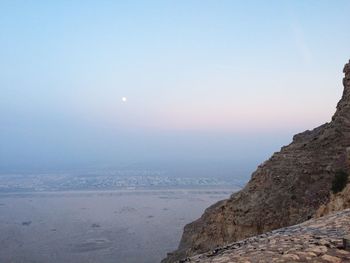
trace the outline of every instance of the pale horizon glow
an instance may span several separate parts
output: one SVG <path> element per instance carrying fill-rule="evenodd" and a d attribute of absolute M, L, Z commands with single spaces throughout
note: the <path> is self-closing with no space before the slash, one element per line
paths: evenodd
<path fill-rule="evenodd" d="M 294 133 L 310 129 L 329 121 L 342 94 L 342 70 L 350 55 L 348 24 L 349 1 L 272 1 L 267 3 L 260 1 L 137 1 L 97 2 L 74 1 L 69 3 L 64 1 L 8 1 L 0 2 L 0 90 L 1 94 L 0 113 L 0 171 L 42 167 L 57 168 L 63 167 L 110 166 L 127 163 L 149 162 L 160 163 L 205 160 L 221 159 L 233 164 L 241 158 L 246 158 L 249 169 L 289 142 Z M 266 141 L 266 145 L 258 146 L 252 142 Z M 210 144 L 212 140 L 218 140 L 217 147 Z"/>

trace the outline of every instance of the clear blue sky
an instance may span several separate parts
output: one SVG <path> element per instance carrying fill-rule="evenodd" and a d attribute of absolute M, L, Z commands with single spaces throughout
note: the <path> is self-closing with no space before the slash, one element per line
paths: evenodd
<path fill-rule="evenodd" d="M 349 1 L 142 1 L 3 1 L 0 5 L 0 166 L 2 170 L 39 167 L 53 168 L 113 165 L 136 162 L 168 162 L 220 160 L 229 163 L 247 163 L 252 166 L 266 158 L 272 151 L 289 142 L 292 134 L 329 121 L 342 92 L 341 82 L 343 65 L 350 58 Z"/>

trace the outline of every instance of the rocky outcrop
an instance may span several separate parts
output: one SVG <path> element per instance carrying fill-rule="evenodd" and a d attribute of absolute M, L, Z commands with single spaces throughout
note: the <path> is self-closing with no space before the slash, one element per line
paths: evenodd
<path fill-rule="evenodd" d="M 332 194 L 331 195 L 329 202 L 320 206 L 315 215 L 317 217 L 323 216 L 333 212 L 336 211 L 340 211 L 345 209 L 350 208 L 350 184 L 348 184 L 340 193 L 334 194 L 336 195 Z"/>
<path fill-rule="evenodd" d="M 259 166 L 257 170 L 253 173 L 250 181 L 242 190 L 232 195 L 229 199 L 218 202 L 206 210 L 202 217 L 194 222 L 185 226 L 183 235 L 178 248 L 175 252 L 169 254 L 162 262 L 173 262 L 182 258 L 205 252 L 226 244 L 272 230 L 301 223 L 313 217 L 321 205 L 328 203 L 330 199 L 330 188 L 336 171 L 340 169 L 349 170 L 350 124 L 350 64 L 347 64 L 344 69 L 345 76 L 343 80 L 344 90 L 343 95 L 337 106 L 336 114 L 332 117 L 332 121 L 312 130 L 295 135 L 291 144 L 282 148 L 280 152 L 275 153 L 271 158 Z"/>
<path fill-rule="evenodd" d="M 277 262 L 281 263 L 286 262 L 334 262 L 332 263 L 350 262 L 350 252 L 345 250 L 343 238 L 347 236 L 350 231 L 350 210 L 346 210 L 320 218 L 309 220 L 304 223 L 280 229 L 258 236 L 253 237 L 218 248 L 210 252 L 189 258 L 185 262 L 193 262 L 207 263 L 211 262 L 220 263 L 229 263 L 233 262 L 238 263 L 268 263 Z"/>

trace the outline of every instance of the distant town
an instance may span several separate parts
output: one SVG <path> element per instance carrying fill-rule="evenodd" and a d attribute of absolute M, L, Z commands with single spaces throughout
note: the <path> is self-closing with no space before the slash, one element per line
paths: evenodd
<path fill-rule="evenodd" d="M 223 179 L 204 177 L 173 177 L 167 176 L 163 171 L 137 170 L 120 170 L 95 173 L 72 174 L 70 173 L 44 174 L 6 174 L 0 175 L 0 193 L 21 192 L 65 191 L 86 190 L 107 190 L 130 189 L 161 188 L 216 187 L 239 187 L 242 183 Z"/>

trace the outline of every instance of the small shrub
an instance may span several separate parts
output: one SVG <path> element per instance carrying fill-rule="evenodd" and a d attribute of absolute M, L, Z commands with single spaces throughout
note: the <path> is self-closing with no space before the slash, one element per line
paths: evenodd
<path fill-rule="evenodd" d="M 340 192 L 346 187 L 348 180 L 348 175 L 345 171 L 341 170 L 335 173 L 335 176 L 332 182 L 332 187 L 331 189 L 334 194 Z"/>

